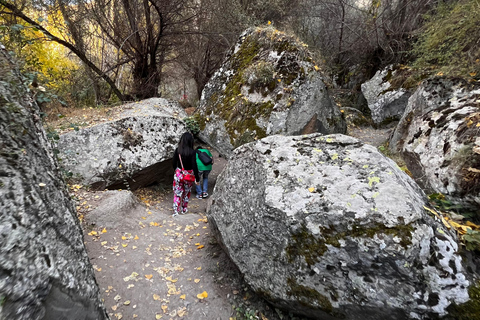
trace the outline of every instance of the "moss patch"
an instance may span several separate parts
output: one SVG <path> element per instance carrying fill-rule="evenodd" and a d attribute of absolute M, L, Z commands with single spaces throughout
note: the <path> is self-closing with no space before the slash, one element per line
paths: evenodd
<path fill-rule="evenodd" d="M 332 305 L 329 299 L 325 296 L 321 294 L 317 291 L 311 288 L 298 284 L 294 278 L 290 277 L 287 280 L 288 289 L 286 293 L 290 296 L 295 296 L 299 299 L 300 303 L 308 305 L 318 305 L 321 310 L 328 313 L 332 313 L 333 309 Z"/>
<path fill-rule="evenodd" d="M 316 237 L 309 232 L 307 228 L 303 226 L 300 231 L 292 236 L 292 240 L 289 244 L 286 249 L 288 260 L 291 264 L 298 257 L 303 257 L 309 266 L 313 265 L 319 261 L 328 248 L 327 245 L 331 245 L 336 247 L 340 247 L 340 240 L 351 238 L 373 238 L 377 233 L 400 238 L 400 245 L 406 249 L 411 243 L 411 235 L 414 229 L 411 225 L 400 225 L 392 228 L 388 228 L 382 224 L 376 224 L 370 227 L 357 226 L 350 230 L 342 232 L 336 232 L 334 228 L 325 228 L 321 229 L 322 236 Z"/>
<path fill-rule="evenodd" d="M 471 286 L 470 286 L 468 291 L 470 299 L 469 301 L 463 304 L 458 305 L 454 303 L 450 305 L 447 309 L 449 315 L 447 319 L 465 320 L 480 319 L 480 282 L 478 282 Z"/>

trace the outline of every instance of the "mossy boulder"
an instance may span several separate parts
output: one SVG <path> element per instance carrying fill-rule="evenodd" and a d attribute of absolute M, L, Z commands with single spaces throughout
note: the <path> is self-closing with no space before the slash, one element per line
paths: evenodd
<path fill-rule="evenodd" d="M 436 319 L 447 315 L 449 305 L 459 305 L 477 298 L 469 296 L 469 288 L 473 282 L 460 255 L 457 237 L 427 214 L 425 195 L 418 185 L 391 160 L 378 152 L 376 148 L 349 136 L 338 134 L 328 135 L 313 134 L 301 136 L 271 136 L 236 148 L 227 165 L 218 178 L 207 214 L 217 238 L 252 288 L 266 299 L 278 307 L 316 319 L 364 319 L 373 320 Z"/>
<path fill-rule="evenodd" d="M 434 78 L 423 82 L 410 99 L 406 110 L 394 133 L 390 142 L 390 148 L 395 152 L 399 152 L 405 160 L 407 166 L 419 184 L 430 193 L 441 193 L 450 201 L 462 207 L 466 210 L 477 212 L 480 208 L 480 99 L 480 84 L 459 79 Z"/>
<path fill-rule="evenodd" d="M 214 147 L 223 155 L 228 157 L 235 147 L 275 134 L 296 135 L 317 132 L 326 133 L 345 133 L 346 124 L 338 108 L 332 103 L 318 66 L 316 66 L 306 46 L 292 36 L 271 28 L 262 28 L 250 29 L 243 33 L 235 47 L 230 51 L 221 67 L 207 84 L 202 94 L 200 105 L 196 112 L 200 120 L 201 126 L 200 138 Z"/>

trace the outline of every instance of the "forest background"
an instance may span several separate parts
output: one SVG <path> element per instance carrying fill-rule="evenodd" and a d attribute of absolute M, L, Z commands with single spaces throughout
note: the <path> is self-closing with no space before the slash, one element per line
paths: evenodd
<path fill-rule="evenodd" d="M 400 65 L 400 70 L 393 82 L 399 87 L 413 87 L 426 77 L 437 74 L 465 78 L 471 81 L 480 81 L 480 0 L 39 0 L 0 0 L 0 42 L 21 61 L 21 69 L 44 112 L 69 108 L 101 107 L 153 97 L 163 97 L 179 101 L 185 106 L 196 106 L 205 85 L 219 67 L 226 53 L 235 43 L 242 32 L 249 27 L 267 25 L 294 34 L 308 45 L 328 80 L 328 86 L 348 91 L 347 103 L 355 103 L 360 91 L 360 84 L 373 76 L 377 70 L 391 64 Z"/>

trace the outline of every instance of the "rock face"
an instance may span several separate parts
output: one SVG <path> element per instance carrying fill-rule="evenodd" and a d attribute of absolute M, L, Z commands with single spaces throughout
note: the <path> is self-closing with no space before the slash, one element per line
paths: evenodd
<path fill-rule="evenodd" d="M 167 179 L 171 180 L 173 173 L 170 162 L 181 135 L 187 130 L 182 120 L 186 115 L 182 108 L 176 103 L 170 102 L 164 99 L 150 99 L 141 102 L 132 104 L 132 109 L 125 111 L 121 119 L 62 135 L 58 143 L 59 155 L 62 167 L 66 170 L 72 172 L 75 178 L 80 179 L 84 184 L 91 185 L 93 189 L 100 190 L 107 188 L 114 189 L 127 189 L 134 190 L 140 187 Z"/>
<path fill-rule="evenodd" d="M 201 129 L 200 138 L 214 147 L 227 158 L 235 147 L 274 134 L 296 135 L 316 132 L 327 133 L 345 133 L 346 125 L 340 111 L 332 102 L 317 66 L 315 66 L 305 45 L 297 41 L 292 37 L 271 28 L 261 29 L 248 29 L 241 37 L 239 41 L 229 54 L 222 66 L 205 87 L 196 116 L 200 119 Z"/>
<path fill-rule="evenodd" d="M 362 92 L 367 101 L 369 107 L 371 111 L 372 120 L 377 124 L 394 120 L 399 120 L 403 114 L 411 93 L 402 88 L 393 90 L 389 79 L 397 72 L 390 67 L 382 71 L 378 71 L 372 79 L 366 82 L 361 85 Z"/>
<path fill-rule="evenodd" d="M 21 76 L 0 44 L 0 138 L 0 319 L 18 320 L 61 319 L 88 320 L 108 319 L 102 304 L 92 268 L 85 250 L 82 232 L 77 219 L 75 210 L 61 178 L 50 146 L 40 120 L 38 106 L 33 102 Z"/>
<path fill-rule="evenodd" d="M 381 154 L 372 146 L 363 144 L 357 139 L 340 134 L 329 135 L 313 134 L 299 137 L 273 136 L 237 148 L 225 169 L 218 178 L 207 215 L 214 228 L 217 237 L 252 288 L 276 306 L 317 319 L 433 319 L 446 314 L 448 306 L 454 302 L 460 304 L 470 299 L 467 290 L 469 285 L 454 234 L 450 234 L 424 212 L 425 195 L 414 181 L 399 169 L 395 163 Z"/>
<path fill-rule="evenodd" d="M 479 136 L 480 116 L 480 85 L 468 84 L 459 80 L 433 79 L 423 83 L 409 100 L 408 106 L 391 139 L 390 148 L 394 151 L 401 153 L 409 169 L 420 185 L 430 192 L 441 193 L 447 196 L 451 201 L 466 207 L 480 208 L 480 140 Z"/>

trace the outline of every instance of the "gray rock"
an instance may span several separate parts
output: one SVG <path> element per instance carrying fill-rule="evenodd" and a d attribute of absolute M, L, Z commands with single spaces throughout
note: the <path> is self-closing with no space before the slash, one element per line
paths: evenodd
<path fill-rule="evenodd" d="M 243 144 L 271 135 L 280 134 L 293 135 L 317 132 L 326 133 L 346 133 L 346 124 L 338 108 L 333 104 L 318 68 L 314 63 L 305 45 L 299 42 L 292 37 L 272 28 L 248 30 L 242 34 L 237 44 L 228 55 L 221 67 L 205 86 L 196 115 L 200 120 L 202 130 L 199 137 L 218 150 L 224 156 L 229 157 L 233 149 Z"/>
<path fill-rule="evenodd" d="M 141 205 L 140 204 L 136 197 L 132 192 L 125 190 L 109 190 L 101 193 L 99 201 L 94 209 L 86 215 L 85 219 L 87 223 L 96 225 L 100 227 L 105 227 L 109 229 L 121 226 L 128 226 L 134 224 L 135 220 L 129 218 L 132 216 L 131 212 Z"/>
<path fill-rule="evenodd" d="M 399 152 L 405 160 L 407 166 L 419 184 L 430 193 L 442 193 L 451 201 L 462 206 L 478 211 L 480 207 L 480 142 L 479 133 L 480 114 L 479 110 L 480 104 L 480 85 L 470 84 L 461 80 L 431 79 L 423 83 L 409 100 L 408 106 L 390 141 L 390 148 L 395 152 Z"/>
<path fill-rule="evenodd" d="M 378 71 L 372 79 L 362 84 L 361 89 L 371 111 L 372 120 L 377 124 L 389 121 L 399 120 L 403 114 L 407 104 L 408 99 L 412 94 L 403 88 L 393 89 L 389 80 L 396 72 L 391 66 L 383 70 Z"/>
<path fill-rule="evenodd" d="M 170 102 L 164 99 L 149 99 L 142 102 L 127 105 L 127 109 L 119 120 L 108 122 L 62 135 L 58 143 L 59 156 L 64 169 L 73 173 L 74 177 L 78 179 L 84 184 L 91 185 L 94 190 L 113 189 L 134 189 L 157 182 L 163 182 L 172 177 L 173 173 L 170 162 L 181 135 L 187 130 L 182 120 L 186 115 L 183 109 L 176 103 Z"/>
<path fill-rule="evenodd" d="M 31 98 L 31 94 L 24 84 L 27 80 L 22 77 L 2 47 L 0 51 L 0 222 L 0 319 L 17 320 L 60 319 L 87 320 L 108 319 L 101 299 L 92 268 L 85 250 L 82 233 L 73 204 L 66 190 L 66 186 L 61 177 L 50 145 L 40 119 L 38 106 Z"/>
<path fill-rule="evenodd" d="M 434 221 L 423 209 L 427 199 L 418 185 L 391 160 L 379 153 L 376 148 L 344 135 L 311 135 L 292 137 L 275 135 L 237 148 L 224 170 L 218 178 L 207 214 L 217 238 L 252 288 L 276 306 L 317 319 L 430 319 L 445 315 L 450 304 L 466 302 L 470 298 L 467 289 L 470 284 L 459 254 L 456 236 Z"/>

